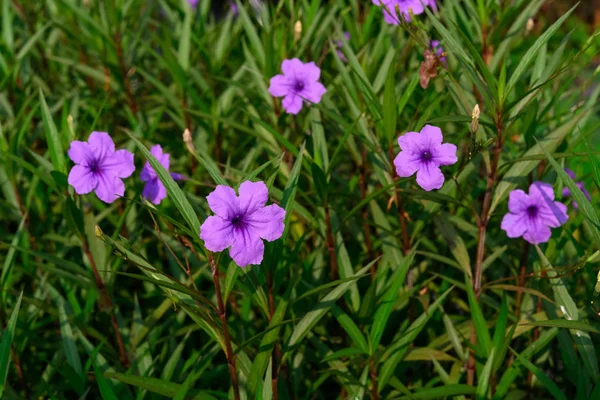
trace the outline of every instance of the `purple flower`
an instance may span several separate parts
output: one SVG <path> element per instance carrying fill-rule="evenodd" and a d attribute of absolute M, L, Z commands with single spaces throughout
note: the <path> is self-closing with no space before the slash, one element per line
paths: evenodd
<path fill-rule="evenodd" d="M 115 151 L 115 145 L 108 133 L 95 131 L 88 137 L 88 142 L 72 141 L 67 154 L 76 165 L 71 170 L 68 177 L 68 182 L 78 194 L 86 194 L 94 190 L 99 199 L 107 203 L 111 203 L 119 197 L 124 195 L 125 188 L 122 179 L 130 176 L 135 170 L 133 153 L 126 150 Z"/>
<path fill-rule="evenodd" d="M 440 43 L 440 41 L 436 40 L 430 40 L 429 44 L 431 49 L 439 59 L 441 62 L 446 63 L 446 57 L 444 54 L 444 50 Z"/>
<path fill-rule="evenodd" d="M 199 0 L 188 0 L 188 4 L 190 5 L 192 9 L 196 9 Z"/>
<path fill-rule="evenodd" d="M 140 175 L 140 179 L 146 183 L 142 192 L 142 197 L 157 205 L 167 196 L 166 188 L 148 161 L 147 160 Z M 151 153 L 160 163 L 168 172 L 170 165 L 170 155 L 166 153 L 163 153 L 162 147 L 158 144 L 151 147 Z M 171 173 L 171 175 L 174 180 L 183 180 L 187 177 L 176 173 Z"/>
<path fill-rule="evenodd" d="M 262 240 L 273 241 L 281 237 L 284 227 L 285 210 L 275 204 L 265 206 L 268 199 L 268 190 L 264 182 L 258 182 L 244 181 L 239 188 L 239 196 L 237 196 L 233 188 L 219 184 L 214 191 L 207 196 L 208 205 L 216 215 L 208 217 L 200 228 L 200 237 L 204 242 L 207 249 L 214 252 L 219 252 L 230 247 L 230 255 L 238 266 L 242 267 L 252 264 L 258 265 L 262 262 L 264 250 L 264 244 Z"/>
<path fill-rule="evenodd" d="M 444 176 L 439 167 L 443 165 L 451 165 L 457 162 L 457 146 L 447 143 L 442 144 L 443 138 L 440 127 L 425 125 L 420 132 L 408 132 L 404 135 L 399 137 L 398 141 L 401 151 L 394 160 L 398 176 L 403 177 L 407 177 L 412 176 L 416 171 L 417 175 L 416 180 L 420 187 L 427 191 L 441 188 L 444 182 Z"/>
<path fill-rule="evenodd" d="M 320 76 L 320 68 L 316 66 L 314 62 L 303 63 L 299 59 L 295 58 L 290 60 L 284 60 L 281 67 L 283 74 L 277 75 L 270 79 L 269 93 L 275 97 L 283 97 L 282 105 L 286 112 L 292 114 L 298 114 L 302 108 L 303 100 L 314 103 L 319 103 L 322 97 L 326 92 L 325 87 L 318 81 Z"/>
<path fill-rule="evenodd" d="M 551 236 L 551 227 L 559 227 L 567 221 L 567 208 L 564 204 L 554 201 L 554 191 L 551 185 L 538 181 L 530 185 L 528 195 L 521 189 L 511 191 L 509 195 L 508 207 L 509 211 L 504 217 L 501 224 L 501 228 L 506 231 L 508 237 L 513 238 L 522 236 L 528 243 L 535 244 L 547 242 Z"/>
<path fill-rule="evenodd" d="M 344 32 L 344 38 L 343 40 L 339 40 L 335 42 L 337 47 L 337 51 L 336 52 L 338 56 L 343 62 L 347 62 L 347 59 L 343 53 L 341 49 L 342 49 L 343 43 L 345 41 L 349 41 L 350 39 L 350 33 L 348 32 Z"/>
<path fill-rule="evenodd" d="M 425 0 L 422 4 L 422 0 L 372 0 L 373 4 L 382 6 L 384 15 L 384 19 L 386 23 L 396 25 L 400 24 L 400 18 L 397 13 L 399 11 L 402 16 L 406 21 L 410 21 L 410 16 L 409 9 L 414 16 L 424 12 L 423 4 L 429 5 L 431 0 Z"/>
<path fill-rule="evenodd" d="M 586 190 L 584 186 L 584 182 L 577 182 L 576 185 L 583 193 L 589 201 L 591 201 L 591 197 L 590 193 Z M 571 192 L 569 188 L 568 187 L 564 187 L 562 193 L 562 197 L 567 197 L 571 196 Z M 571 170 L 565 167 L 565 171 L 572 180 L 576 179 L 575 173 Z M 578 210 L 579 206 L 578 203 L 575 201 L 573 201 L 573 207 Z"/>

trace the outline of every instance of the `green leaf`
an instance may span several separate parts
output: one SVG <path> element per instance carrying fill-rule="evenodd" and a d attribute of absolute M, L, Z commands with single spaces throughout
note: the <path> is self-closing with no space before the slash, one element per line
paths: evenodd
<path fill-rule="evenodd" d="M 570 295 L 562 279 L 558 277 L 558 273 L 554 270 L 552 265 L 537 245 L 535 247 L 541 260 L 542 268 L 545 269 L 547 274 L 550 279 L 552 289 L 554 293 L 555 301 L 562 311 L 566 319 L 572 321 L 578 321 L 580 318 L 578 308 Z M 570 331 L 579 352 L 582 358 L 587 371 L 591 374 L 593 381 L 597 381 L 599 374 L 598 361 L 596 355 L 596 349 L 588 333 L 578 329 L 571 329 Z"/>
<path fill-rule="evenodd" d="M 381 358 L 383 363 L 379 374 L 378 393 L 385 387 L 392 376 L 398 364 L 403 358 L 409 347 L 416 337 L 424 328 L 426 324 L 443 302 L 447 296 L 451 293 L 454 288 L 453 286 L 436 299 L 425 312 L 415 319 L 415 320 L 403 333 L 400 337 L 400 339 L 387 348 Z"/>
<path fill-rule="evenodd" d="M 199 239 L 195 236 L 200 234 L 200 225 L 195 212 L 186 196 L 171 176 L 170 174 L 162 165 L 139 140 L 132 135 L 128 133 L 129 136 L 156 172 L 158 177 L 165 186 L 169 196 L 187 223 L 191 231 L 195 234 L 194 239 Z"/>
<path fill-rule="evenodd" d="M 21 303 L 23 292 L 21 292 L 12 312 L 6 327 L 0 338 L 0 397 L 2 397 L 8 373 L 12 343 L 15 336 L 16 325 Z"/>
<path fill-rule="evenodd" d="M 14 53 L 14 38 L 12 17 L 12 13 L 10 7 L 10 0 L 2 0 L 2 37 L 5 44 L 10 53 Z"/>
<path fill-rule="evenodd" d="M 67 171 L 66 167 L 66 163 L 60 137 L 49 109 L 42 91 L 40 87 L 39 92 L 39 100 L 41 105 L 41 109 L 45 133 L 46 133 L 46 138 L 50 155 L 54 168 L 66 175 Z"/>
<path fill-rule="evenodd" d="M 107 372 L 103 375 L 110 379 L 115 379 L 141 389 L 144 389 L 157 394 L 171 398 L 175 397 L 183 385 L 158 379 L 157 378 L 137 376 L 133 375 L 113 372 Z M 190 391 L 191 396 L 190 400 L 216 400 L 216 398 L 206 392 L 200 391 Z"/>
<path fill-rule="evenodd" d="M 468 395 L 476 395 L 476 388 L 465 384 L 453 384 L 434 388 L 420 389 L 408 395 L 397 398 L 397 400 L 431 400 L 447 398 L 451 396 Z"/>
<path fill-rule="evenodd" d="M 513 350 L 511 349 L 512 353 L 516 356 L 520 363 L 533 373 L 536 377 L 549 392 L 553 395 L 555 399 L 560 400 L 567 400 L 567 397 L 565 395 L 552 379 L 549 378 L 543 371 L 528 360 Z M 590 399 L 596 398 L 592 396 Z"/>
<path fill-rule="evenodd" d="M 480 307 L 479 302 L 470 284 L 467 282 L 466 287 L 468 297 L 469 305 L 471 311 L 472 319 L 477 335 L 477 342 L 481 355 L 488 357 L 491 352 L 492 344 L 486 320 Z"/>
<path fill-rule="evenodd" d="M 402 263 L 398 266 L 389 279 L 389 286 L 382 298 L 382 302 L 375 314 L 370 334 L 372 344 L 371 355 L 373 355 L 377 350 L 380 341 L 396 300 L 399 294 L 400 287 L 404 284 L 407 273 L 414 260 L 415 253 L 414 248 L 402 261 Z"/>
<path fill-rule="evenodd" d="M 397 113 L 397 107 L 395 87 L 395 72 L 394 68 L 390 68 L 385 84 L 383 100 L 383 111 L 384 133 L 388 141 L 392 141 L 396 135 Z"/>
<path fill-rule="evenodd" d="M 67 315 L 65 302 L 58 294 L 55 298 L 57 303 L 58 313 L 63 349 L 68 363 L 79 376 L 83 377 L 83 370 L 81 360 L 78 352 L 74 334 Z"/>
<path fill-rule="evenodd" d="M 343 296 L 353 283 L 353 281 L 348 281 L 342 283 L 330 292 L 319 301 L 312 310 L 306 314 L 294 329 L 286 347 L 291 350 L 297 345 L 329 310 L 341 296 Z M 363 275 L 366 273 L 371 266 L 367 265 L 353 275 L 355 277 Z"/>
<path fill-rule="evenodd" d="M 505 93 L 505 97 L 509 96 L 512 90 L 522 76 L 527 70 L 529 65 L 535 58 L 537 54 L 542 47 L 557 31 L 578 5 L 578 3 L 574 6 L 562 16 L 536 40 L 534 44 L 532 45 L 521 59 L 515 70 L 512 74 L 506 86 Z"/>
<path fill-rule="evenodd" d="M 102 399 L 105 400 L 119 400 L 119 399 L 114 392 L 112 383 L 107 379 L 104 376 L 98 366 L 94 363 L 93 365 L 94 373 Z"/>
<path fill-rule="evenodd" d="M 600 330 L 587 323 L 583 321 L 570 320 L 564 319 L 557 319 L 555 320 L 535 321 L 520 323 L 523 325 L 527 325 L 543 327 L 553 327 L 571 329 L 595 333 L 600 333 Z"/>
<path fill-rule="evenodd" d="M 489 390 L 489 386 L 490 378 L 492 373 L 492 369 L 494 361 L 494 349 L 492 349 L 484 366 L 480 373 L 479 378 L 477 389 L 477 400 L 483 400 L 487 399 L 487 394 Z"/>
<path fill-rule="evenodd" d="M 185 8 L 185 15 L 183 23 L 182 32 L 179 43 L 178 54 L 177 53 L 179 64 L 183 70 L 187 73 L 189 69 L 190 59 L 190 53 L 191 31 L 194 14 L 194 12 L 188 4 Z"/>

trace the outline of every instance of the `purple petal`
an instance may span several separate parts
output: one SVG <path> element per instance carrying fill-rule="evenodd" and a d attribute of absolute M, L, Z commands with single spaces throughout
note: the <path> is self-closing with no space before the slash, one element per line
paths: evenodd
<path fill-rule="evenodd" d="M 571 192 L 569 188 L 565 186 L 562 191 L 562 195 L 563 197 L 567 197 L 571 196 Z"/>
<path fill-rule="evenodd" d="M 529 195 L 532 197 L 543 200 L 546 202 L 554 200 L 555 195 L 553 187 L 549 184 L 540 181 L 536 181 L 530 185 L 529 191 Z"/>
<path fill-rule="evenodd" d="M 574 172 L 568 168 L 564 168 L 564 170 L 571 179 L 574 180 L 576 179 L 576 176 Z"/>
<path fill-rule="evenodd" d="M 189 178 L 185 175 L 177 173 L 171 172 L 170 174 L 171 176 L 175 181 L 188 180 Z"/>
<path fill-rule="evenodd" d="M 430 191 L 434 189 L 439 189 L 443 186 L 444 180 L 444 176 L 441 171 L 439 167 L 435 166 L 433 163 L 429 162 L 430 163 L 422 163 L 418 171 L 416 180 L 420 187 L 426 191 Z"/>
<path fill-rule="evenodd" d="M 550 227 L 544 224 L 540 218 L 530 218 L 526 219 L 527 223 L 527 230 L 523 236 L 524 239 L 532 244 L 546 243 L 551 237 L 551 232 Z"/>
<path fill-rule="evenodd" d="M 239 214 L 239 202 L 235 192 L 232 188 L 222 185 L 218 185 L 214 191 L 207 196 L 207 201 L 211 210 L 220 217 L 227 220 L 230 220 Z"/>
<path fill-rule="evenodd" d="M 442 130 L 438 127 L 430 125 L 425 125 L 420 132 L 422 137 L 423 143 L 429 143 L 430 148 L 434 148 L 442 144 L 443 140 Z"/>
<path fill-rule="evenodd" d="M 269 241 L 273 241 L 281 237 L 285 228 L 284 221 L 286 213 L 285 210 L 275 203 L 266 207 L 259 209 L 244 220 L 251 225 L 253 231 L 257 233 L 263 239 Z"/>
<path fill-rule="evenodd" d="M 98 181 L 96 176 L 87 166 L 81 165 L 75 165 L 71 170 L 68 176 L 68 182 L 75 190 L 76 194 L 86 194 L 92 191 L 96 186 Z"/>
<path fill-rule="evenodd" d="M 283 98 L 282 105 L 284 109 L 287 113 L 294 114 L 298 114 L 302 108 L 303 101 L 301 97 L 294 94 L 288 94 Z"/>
<path fill-rule="evenodd" d="M 111 154 L 115 151 L 115 147 L 114 143 L 112 139 L 108 133 L 104 132 L 93 131 L 89 136 L 88 141 L 95 156 L 99 160 L 103 159 L 107 155 Z"/>
<path fill-rule="evenodd" d="M 522 236 L 525 232 L 527 228 L 527 225 L 525 221 L 526 217 L 525 215 L 519 214 L 507 213 L 503 218 L 501 225 L 501 229 L 505 230 L 509 238 L 514 238 Z"/>
<path fill-rule="evenodd" d="M 407 177 L 411 176 L 419 169 L 420 163 L 420 158 L 417 154 L 406 151 L 401 151 L 394 160 L 394 164 L 396 168 L 396 171 L 399 177 Z"/>
<path fill-rule="evenodd" d="M 327 92 L 326 88 L 320 83 L 318 82 L 314 82 L 309 85 L 308 89 L 304 95 L 305 98 L 311 102 L 317 104 L 321 101 L 322 96 Z"/>
<path fill-rule="evenodd" d="M 200 237 L 204 242 L 206 248 L 211 251 L 216 252 L 222 251 L 231 245 L 234 239 L 233 234 L 233 226 L 230 221 L 225 220 L 217 216 L 209 216 L 205 221 L 200 228 Z"/>
<path fill-rule="evenodd" d="M 147 161 L 144 165 L 144 166 L 140 175 L 141 180 L 146 182 L 157 178 L 157 176 L 154 170 L 148 162 Z"/>
<path fill-rule="evenodd" d="M 74 163 L 83 165 L 87 165 L 94 160 L 94 154 L 90 146 L 87 142 L 77 141 L 73 141 L 70 145 L 68 152 L 68 156 Z"/>
<path fill-rule="evenodd" d="M 315 82 L 319 80 L 321 71 L 319 67 L 313 62 L 308 62 L 302 66 L 301 71 L 303 77 L 311 82 Z"/>
<path fill-rule="evenodd" d="M 245 181 L 240 186 L 238 190 L 239 196 L 239 210 L 242 215 L 249 215 L 262 208 L 263 208 L 268 200 L 268 189 L 264 182 L 261 181 L 257 182 Z"/>
<path fill-rule="evenodd" d="M 402 151 L 407 151 L 413 152 L 415 153 L 420 152 L 421 135 L 417 132 L 408 132 L 398 138 L 398 143 Z"/>
<path fill-rule="evenodd" d="M 567 207 L 563 204 L 559 202 L 548 202 L 540 205 L 538 211 L 538 217 L 547 225 L 551 227 L 558 227 L 564 224 L 568 220 Z"/>
<path fill-rule="evenodd" d="M 135 170 L 134 157 L 133 153 L 123 149 L 106 156 L 103 160 L 101 164 L 102 169 L 104 173 L 107 173 L 120 178 L 126 178 L 130 176 Z"/>
<path fill-rule="evenodd" d="M 270 85 L 268 90 L 271 95 L 275 97 L 281 97 L 285 95 L 290 92 L 290 87 L 289 78 L 283 75 L 276 75 L 270 79 Z"/>
<path fill-rule="evenodd" d="M 519 214 L 525 212 L 530 203 L 530 197 L 522 190 L 518 189 L 512 191 L 509 193 L 508 208 L 512 213 Z"/>
<path fill-rule="evenodd" d="M 454 144 L 446 143 L 432 148 L 433 152 L 433 161 L 439 165 L 451 165 L 457 162 L 457 158 L 456 154 L 457 152 L 457 148 Z"/>
<path fill-rule="evenodd" d="M 158 178 L 150 180 L 146 183 L 142 192 L 142 197 L 150 201 L 156 205 L 160 204 L 161 202 L 167 195 L 166 187 L 163 184 Z"/>
<path fill-rule="evenodd" d="M 164 168 L 168 171 L 170 167 L 170 155 L 167 153 L 163 153 L 163 148 L 159 145 L 157 144 L 152 147 L 150 151 L 153 156 L 157 159 Z"/>
<path fill-rule="evenodd" d="M 114 176 L 103 173 L 97 174 L 98 182 L 95 191 L 99 199 L 109 204 L 113 202 L 118 198 L 123 196 L 125 191 L 124 184 L 122 180 Z"/>
<path fill-rule="evenodd" d="M 287 77 L 295 78 L 297 76 L 301 76 L 302 70 L 304 64 L 298 59 L 294 58 L 295 59 L 285 60 L 282 63 L 281 69 L 284 75 Z"/>
<path fill-rule="evenodd" d="M 250 229 L 236 229 L 232 231 L 234 239 L 229 252 L 231 257 L 239 267 L 244 267 L 251 264 L 258 265 L 262 262 L 264 251 L 264 244 L 260 236 Z"/>

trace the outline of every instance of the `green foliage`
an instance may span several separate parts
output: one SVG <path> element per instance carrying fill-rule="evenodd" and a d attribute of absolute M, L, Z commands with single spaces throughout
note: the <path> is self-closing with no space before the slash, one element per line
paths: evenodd
<path fill-rule="evenodd" d="M 369 1 L 315 0 L 258 2 L 201 0 L 194 10 L 186 0 L 0 1 L 0 397 L 4 399 L 236 399 L 232 377 L 239 383 L 240 399 L 434 399 L 597 398 L 600 394 L 598 359 L 600 273 L 600 220 L 598 216 L 600 121 L 597 57 L 599 33 L 583 23 L 586 4 L 566 8 L 553 1 L 444 0 L 396 26 L 384 23 L 382 9 Z M 263 263 L 240 269 L 227 253 L 208 253 L 198 232 L 211 211 L 205 198 L 218 184 L 237 188 L 245 180 L 265 181 L 272 202 L 286 209 L 285 229 L 280 239 L 266 243 Z M 77 195 L 68 183 L 70 142 L 86 139 L 92 131 L 108 131 L 118 148 L 135 153 L 136 173 L 125 180 L 126 196 L 106 205 L 93 194 Z M 509 239 L 501 226 L 510 192 L 536 181 L 552 184 L 558 200 L 568 205 L 568 222 L 554 229 L 549 242 L 528 246 L 522 238 Z M 441 127 L 445 142 L 458 146 L 458 163 L 442 168 L 446 181 L 439 191 L 424 192 L 411 178 L 398 178 L 394 166 L 398 137 L 429 124 Z M 305 104 L 299 115 L 289 115 L 268 91 L 270 78 L 279 73 L 282 60 L 296 57 L 317 63 L 327 92 L 319 104 Z M 142 199 L 141 168 L 148 161 L 169 194 L 159 206 Z M 432 40 L 440 40 L 444 50 L 426 89 L 420 85 L 424 55 Z M 168 170 L 147 149 L 159 143 L 171 156 Z M 169 172 L 181 173 L 189 179 L 175 181 Z M 226 310 L 219 310 L 217 294 L 221 294 Z"/>

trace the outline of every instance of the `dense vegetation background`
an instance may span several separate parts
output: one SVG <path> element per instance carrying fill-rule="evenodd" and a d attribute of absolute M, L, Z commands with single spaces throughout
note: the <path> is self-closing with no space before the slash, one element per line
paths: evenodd
<path fill-rule="evenodd" d="M 598 355 L 600 311 L 596 301 L 600 243 L 598 205 L 600 130 L 598 70 L 599 35 L 592 27 L 596 11 L 588 1 L 573 12 L 564 2 L 539 0 L 444 0 L 401 26 L 385 24 L 382 9 L 370 1 L 312 0 L 231 3 L 200 0 L 196 8 L 175 0 L 0 0 L 0 323 L 0 397 L 7 399 L 187 399 L 236 398 L 235 380 L 242 399 L 281 399 L 600 398 Z M 197 228 L 211 214 L 205 197 L 221 182 L 233 187 L 248 179 L 267 182 L 271 200 L 287 210 L 284 237 L 267 245 L 262 265 L 239 268 L 227 254 L 206 253 Z M 92 193 L 79 197 L 66 181 L 73 164 L 66 155 L 72 140 L 86 140 L 92 131 L 108 131 L 118 147 L 134 152 L 137 171 L 125 181 L 125 197 L 107 205 Z M 531 246 L 521 238 L 510 239 L 500 227 L 509 192 L 539 180 L 552 184 L 558 200 L 567 203 L 569 220 L 553 232 L 550 242 Z M 399 150 L 396 138 L 409 131 L 420 131 L 425 124 L 440 126 L 445 141 L 458 146 L 458 163 L 444 168 L 445 184 L 439 191 L 425 192 L 410 178 L 398 178 L 392 162 Z M 298 115 L 286 114 L 268 91 L 270 77 L 280 73 L 281 61 L 295 57 L 318 64 L 327 92 L 319 104 L 305 105 Z M 154 143 L 171 153 L 171 169 L 190 178 L 177 183 L 163 175 L 170 196 L 156 207 L 142 199 L 139 174 Z M 429 85 L 421 87 L 422 65 L 431 40 L 440 40 L 446 61 L 428 65 Z M 564 186 L 571 189 L 580 208 L 561 195 Z M 573 185 L 582 181 L 592 197 L 590 202 Z M 575 182 L 562 171 L 566 166 L 575 172 Z"/>

